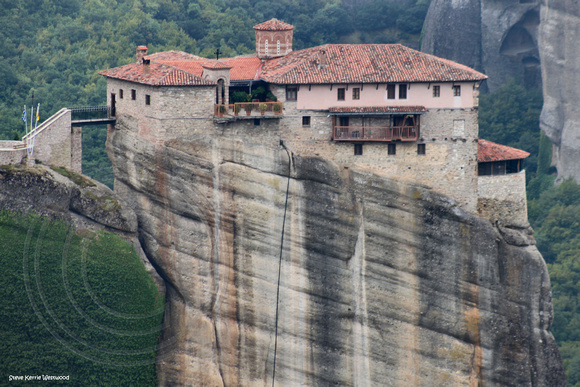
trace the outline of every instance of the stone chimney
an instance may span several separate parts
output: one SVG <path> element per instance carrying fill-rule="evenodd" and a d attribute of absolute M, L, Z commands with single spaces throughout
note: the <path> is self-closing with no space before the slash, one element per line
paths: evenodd
<path fill-rule="evenodd" d="M 143 74 L 145 75 L 149 75 L 150 73 L 150 59 L 144 57 L 142 58 L 143 70 Z"/>
<path fill-rule="evenodd" d="M 138 46 L 136 49 L 136 61 L 137 63 L 141 63 L 144 56 L 145 57 L 147 54 L 148 49 L 147 46 Z"/>
<path fill-rule="evenodd" d="M 270 20 L 252 27 L 255 29 L 256 37 L 256 53 L 259 58 L 271 58 L 284 56 L 291 52 L 292 50 L 293 31 L 294 27 L 287 23 L 278 20 L 274 18 Z"/>

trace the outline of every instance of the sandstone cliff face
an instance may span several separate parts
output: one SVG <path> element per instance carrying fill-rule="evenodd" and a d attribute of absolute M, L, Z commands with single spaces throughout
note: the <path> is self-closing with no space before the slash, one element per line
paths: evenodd
<path fill-rule="evenodd" d="M 166 324 L 158 360 L 160 385 L 233 386 L 270 386 L 274 370 L 278 386 L 380 386 L 520 385 L 557 386 L 566 384 L 555 341 L 549 331 L 552 318 L 550 283 L 543 260 L 527 234 L 507 228 L 496 229 L 486 221 L 464 213 L 455 202 L 423 186 L 403 184 L 359 169 L 340 169 L 323 159 L 293 156 L 290 167 L 287 153 L 280 147 L 266 146 L 235 138 L 202 136 L 185 138 L 156 146 L 139 138 L 119 119 L 116 130 L 110 133 L 108 147 L 116 178 L 115 189 L 137 212 L 141 245 L 167 283 Z M 287 208 L 281 266 L 279 260 L 285 208 Z M 281 273 L 278 320 L 276 320 L 278 269 Z"/>
<path fill-rule="evenodd" d="M 498 88 L 509 78 L 521 79 L 529 87 L 541 88 L 540 58 L 538 48 L 539 0 L 504 0 L 500 1 L 484 0 L 435 0 L 430 3 L 430 7 L 425 22 L 421 50 L 439 56 L 450 59 L 477 69 L 489 76 L 487 87 L 492 91 Z"/>
<path fill-rule="evenodd" d="M 580 183 L 580 111 L 576 105 L 580 94 L 578 87 L 580 80 L 580 43 L 578 39 L 580 35 L 580 9 L 577 3 L 564 0 L 542 1 L 541 11 L 540 40 L 542 68 L 544 104 L 540 120 L 540 126 L 553 143 L 555 152 L 554 158 L 558 173 L 558 180 L 572 178 Z"/>

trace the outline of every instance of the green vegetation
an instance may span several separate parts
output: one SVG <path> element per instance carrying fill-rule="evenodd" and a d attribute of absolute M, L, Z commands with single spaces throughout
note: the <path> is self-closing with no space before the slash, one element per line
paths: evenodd
<path fill-rule="evenodd" d="M 555 170 L 550 166 L 552 155 L 552 145 L 548 138 L 539 132 L 539 116 L 541 109 L 541 93 L 536 90 L 527 90 L 513 81 L 511 81 L 493 93 L 482 96 L 480 103 L 480 137 L 497 142 L 523 149 L 531 153 L 526 164 L 529 221 L 535 231 L 537 246 L 547 263 L 551 279 L 554 313 L 554 320 L 552 331 L 559 346 L 568 378 L 568 386 L 580 387 L 580 289 L 578 285 L 580 281 L 580 185 L 570 180 L 554 186 Z"/>
<path fill-rule="evenodd" d="M 0 214 L 0 259 L 3 270 L 0 278 L 1 320 L 3 328 L 0 332 L 1 374 L 5 381 L 9 375 L 70 375 L 70 380 L 61 384 L 80 386 L 110 385 L 156 385 L 155 359 L 164 302 L 151 278 L 131 245 L 111 233 L 73 233 L 67 225 L 36 216 L 22 217 L 3 211 Z"/>

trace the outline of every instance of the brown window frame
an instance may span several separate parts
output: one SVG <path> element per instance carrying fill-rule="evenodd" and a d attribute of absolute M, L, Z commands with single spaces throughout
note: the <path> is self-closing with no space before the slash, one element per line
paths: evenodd
<path fill-rule="evenodd" d="M 388 84 L 387 87 L 387 99 L 395 99 L 395 95 L 396 85 L 394 84 Z"/>
<path fill-rule="evenodd" d="M 439 85 L 435 85 L 434 87 L 433 85 L 433 97 L 436 98 L 440 97 L 440 87 Z"/>
<path fill-rule="evenodd" d="M 345 99 L 345 88 L 338 88 L 337 91 L 337 100 L 340 101 L 344 101 Z"/>
<path fill-rule="evenodd" d="M 359 156 L 363 155 L 363 144 L 354 144 L 354 154 L 355 156 Z"/>
<path fill-rule="evenodd" d="M 297 101 L 297 97 L 298 87 L 296 86 L 287 86 L 286 89 L 286 101 Z"/>
<path fill-rule="evenodd" d="M 456 97 L 461 96 L 461 85 L 454 85 L 453 88 L 453 96 Z"/>
<path fill-rule="evenodd" d="M 352 91 L 352 99 L 355 100 L 360 100 L 360 88 L 353 88 Z"/>
<path fill-rule="evenodd" d="M 310 127 L 311 125 L 311 116 L 302 116 L 302 126 L 305 127 Z"/>
<path fill-rule="evenodd" d="M 399 99 L 407 99 L 407 84 L 399 84 Z"/>
<path fill-rule="evenodd" d="M 388 146 L 388 155 L 396 155 L 396 144 L 394 143 L 389 143 Z"/>

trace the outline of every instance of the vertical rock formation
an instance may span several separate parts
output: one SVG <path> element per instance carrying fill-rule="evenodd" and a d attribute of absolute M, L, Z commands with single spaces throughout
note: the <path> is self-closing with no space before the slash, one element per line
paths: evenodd
<path fill-rule="evenodd" d="M 541 87 L 541 78 L 538 46 L 539 0 L 505 0 L 501 1 L 479 0 L 435 0 L 431 2 L 425 22 L 421 51 L 426 52 L 462 63 L 483 72 L 489 76 L 487 87 L 492 91 L 498 88 L 509 78 L 521 79 L 527 87 Z"/>
<path fill-rule="evenodd" d="M 549 329 L 552 319 L 550 284 L 545 265 L 530 236 L 515 230 L 495 228 L 488 222 L 463 212 L 454 201 L 419 185 L 405 184 L 359 169 L 340 169 L 324 159 L 291 156 L 291 166 L 284 150 L 235 137 L 225 128 L 222 136 L 190 135 L 157 146 L 140 138 L 127 121 L 119 120 L 107 143 L 115 174 L 115 189 L 136 209 L 142 246 L 167 283 L 166 321 L 170 328 L 164 331 L 158 362 L 160 385 L 247 386 L 270 386 L 274 372 L 277 386 L 498 385 L 564 386 L 565 380 L 557 348 Z M 284 243 L 280 251 L 285 208 L 287 212 Z M 277 306 L 278 270 L 281 276 Z"/>
<path fill-rule="evenodd" d="M 540 40 L 542 69 L 544 104 L 540 120 L 540 126 L 553 143 L 555 152 L 554 158 L 558 173 L 558 180 L 572 178 L 580 183 L 580 111 L 576 105 L 580 94 L 578 87 L 580 77 L 578 69 L 580 65 L 580 43 L 578 39 L 580 35 L 580 9 L 577 4 L 570 1 L 561 0 L 549 1 L 543 1 L 541 8 Z"/>

